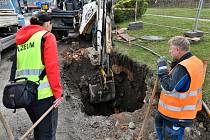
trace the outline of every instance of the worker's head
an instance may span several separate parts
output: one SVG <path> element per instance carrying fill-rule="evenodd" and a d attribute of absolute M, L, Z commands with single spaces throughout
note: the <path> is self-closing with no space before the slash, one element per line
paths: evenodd
<path fill-rule="evenodd" d="M 39 25 L 44 27 L 47 28 L 48 31 L 51 31 L 52 29 L 52 27 L 51 18 L 49 14 L 41 12 L 40 12 L 35 15 L 30 19 L 30 23 L 33 25 Z"/>
<path fill-rule="evenodd" d="M 185 37 L 181 36 L 176 36 L 172 38 L 168 41 L 168 43 L 170 47 L 169 51 L 173 59 L 176 60 L 180 59 L 184 54 L 188 52 L 190 47 L 190 43 Z"/>

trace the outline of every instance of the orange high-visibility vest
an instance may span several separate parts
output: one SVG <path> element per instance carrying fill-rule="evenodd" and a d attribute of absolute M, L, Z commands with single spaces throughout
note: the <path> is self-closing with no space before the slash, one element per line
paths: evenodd
<path fill-rule="evenodd" d="M 174 89 L 173 91 L 169 92 L 162 90 L 159 101 L 158 107 L 158 111 L 162 114 L 168 117 L 178 119 L 193 119 L 196 117 L 197 111 L 201 110 L 202 108 L 202 85 L 204 77 L 204 74 L 203 63 L 201 60 L 194 56 L 191 57 L 179 63 L 181 65 L 185 67 L 189 74 L 191 78 L 191 82 L 188 91 L 180 93 Z"/>

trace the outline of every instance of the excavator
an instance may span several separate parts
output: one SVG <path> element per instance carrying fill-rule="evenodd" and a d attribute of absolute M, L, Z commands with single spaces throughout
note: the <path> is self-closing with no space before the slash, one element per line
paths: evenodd
<path fill-rule="evenodd" d="M 75 33 L 85 36 L 92 36 L 92 50 L 89 55 L 88 55 L 92 64 L 97 67 L 96 74 L 93 78 L 89 83 L 90 103 L 97 103 L 106 102 L 115 99 L 115 88 L 114 75 L 110 67 L 110 55 L 112 48 L 112 27 L 113 13 L 112 9 L 113 1 L 111 0 L 60 0 L 58 1 L 52 1 L 51 5 L 58 6 L 52 10 L 51 14 L 53 26 L 52 30 L 58 39 L 65 35 L 66 36 L 70 36 Z"/>
<path fill-rule="evenodd" d="M 114 75 L 110 67 L 110 54 L 112 50 L 112 26 L 113 14 L 112 7 L 113 3 L 112 0 L 99 0 L 88 3 L 88 4 L 83 6 L 82 22 L 81 23 L 79 30 L 80 34 L 88 34 L 91 30 L 92 34 L 92 37 L 94 41 L 92 43 L 94 49 L 97 52 L 92 54 L 94 55 L 90 55 L 92 59 L 92 60 L 97 63 L 93 63 L 98 66 L 98 72 L 95 77 L 95 80 L 91 83 L 89 83 L 90 102 L 92 103 L 96 103 L 105 102 L 112 100 L 115 98 L 115 90 Z"/>

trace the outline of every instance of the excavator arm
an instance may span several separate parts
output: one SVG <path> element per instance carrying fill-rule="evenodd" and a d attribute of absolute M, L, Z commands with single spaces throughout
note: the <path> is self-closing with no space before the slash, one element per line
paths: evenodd
<path fill-rule="evenodd" d="M 98 0 L 97 3 L 96 19 L 95 23 L 96 27 L 96 46 L 95 48 L 98 53 L 98 75 L 95 76 L 99 78 L 97 79 L 95 83 L 89 84 L 90 100 L 91 103 L 95 103 L 106 102 L 111 100 L 115 98 L 115 90 L 114 75 L 110 68 L 110 55 L 112 48 L 112 28 L 111 24 L 112 18 L 112 0 Z"/>

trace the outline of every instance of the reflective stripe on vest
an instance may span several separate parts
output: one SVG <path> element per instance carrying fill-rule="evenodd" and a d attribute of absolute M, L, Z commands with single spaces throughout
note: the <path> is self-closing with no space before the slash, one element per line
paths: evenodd
<path fill-rule="evenodd" d="M 41 74 L 42 70 L 18 70 L 20 71 L 16 71 L 16 77 L 21 77 L 19 76 L 25 77 L 33 75 L 38 76 Z M 40 83 L 39 87 L 37 88 L 40 89 L 49 88 L 50 86 L 48 82 L 44 82 L 46 83 Z"/>
<path fill-rule="evenodd" d="M 169 92 L 162 90 L 158 106 L 158 111 L 162 114 L 168 117 L 178 119 L 193 119 L 196 117 L 197 111 L 201 109 L 202 105 L 202 84 L 204 76 L 203 65 L 202 61 L 197 58 L 198 57 L 193 56 L 179 63 L 181 65 L 185 67 L 189 74 L 191 79 L 190 87 L 189 87 L 188 91 L 181 93 L 177 91 L 174 89 L 173 91 Z"/>
<path fill-rule="evenodd" d="M 184 98 L 182 99 L 187 98 L 189 98 L 187 97 L 193 96 L 197 97 L 199 92 L 202 92 L 202 88 L 198 88 L 198 90 L 189 92 L 188 94 L 177 92 L 175 89 L 171 92 L 169 92 L 164 90 L 161 91 L 169 96 L 175 97 L 178 98 Z"/>
<path fill-rule="evenodd" d="M 49 82 L 44 82 L 46 83 L 40 83 L 39 88 L 38 86 L 38 90 L 45 89 L 45 88 L 49 88 L 50 87 Z"/>
<path fill-rule="evenodd" d="M 41 56 L 41 42 L 43 35 L 47 33 L 47 31 L 39 31 L 32 35 L 31 37 L 28 41 L 23 44 L 17 46 L 17 63 L 16 78 L 22 77 L 26 77 L 30 80 L 36 82 L 39 80 L 39 76 L 45 67 L 42 63 Z M 47 77 L 46 75 L 43 80 L 40 81 L 40 84 L 38 88 L 38 100 L 46 98 L 53 96 Z"/>
<path fill-rule="evenodd" d="M 176 111 L 179 112 L 185 110 L 196 110 L 197 106 L 196 108 L 196 105 L 188 105 L 180 107 L 172 106 L 165 104 L 163 101 L 159 100 L 159 104 L 163 106 L 165 108 L 172 111 Z"/>
<path fill-rule="evenodd" d="M 40 75 L 42 71 L 42 69 L 31 69 L 29 70 L 18 70 L 16 71 L 16 75 L 17 77 L 25 75 L 25 76 L 36 75 Z"/>

